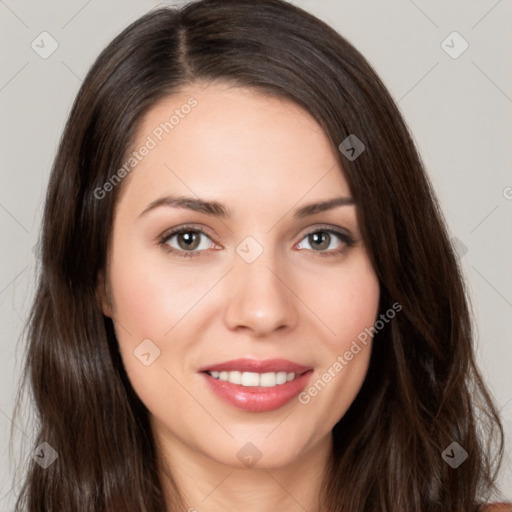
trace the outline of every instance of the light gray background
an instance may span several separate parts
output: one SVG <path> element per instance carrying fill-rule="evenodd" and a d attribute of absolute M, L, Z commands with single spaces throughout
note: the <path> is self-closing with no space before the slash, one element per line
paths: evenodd
<path fill-rule="evenodd" d="M 373 1 L 341 0 L 295 0 L 296 4 L 325 20 L 351 41 L 371 62 L 395 98 L 413 134 L 440 199 L 452 236 L 457 236 L 461 259 L 471 289 L 479 332 L 477 347 L 479 364 L 500 408 L 507 435 L 506 454 L 500 482 L 505 497 L 512 500 L 512 346 L 509 333 L 512 308 L 512 232 L 511 113 L 512 109 L 511 0 L 450 1 L 402 0 Z M 38 237 L 45 188 L 61 132 L 80 83 L 97 55 L 120 30 L 149 10 L 163 3 L 146 0 L 81 0 L 35 1 L 0 0 L 0 44 L 1 172 L 0 211 L 2 259 L 0 279 L 1 332 L 0 349 L 0 458 L 0 511 L 12 509 L 13 494 L 8 455 L 8 435 L 22 355 L 18 340 L 35 287 L 35 258 L 32 249 Z M 44 60 L 30 46 L 46 30 L 60 45 L 53 54 Z M 454 30 L 470 45 L 458 58 L 451 58 L 463 43 L 452 36 L 446 40 L 451 57 L 441 45 Z M 30 434 L 25 427 L 21 439 L 29 444 Z"/>

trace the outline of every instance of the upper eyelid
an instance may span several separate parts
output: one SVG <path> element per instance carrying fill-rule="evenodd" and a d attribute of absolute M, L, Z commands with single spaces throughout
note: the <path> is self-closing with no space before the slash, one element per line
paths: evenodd
<path fill-rule="evenodd" d="M 211 235 L 208 231 L 213 231 L 203 226 L 199 226 L 184 224 L 186 225 L 179 226 L 175 228 L 171 228 L 166 230 L 160 235 L 158 237 L 159 240 L 164 240 L 181 233 L 181 232 L 192 231 L 196 231 L 206 235 L 210 238 L 216 235 Z"/>

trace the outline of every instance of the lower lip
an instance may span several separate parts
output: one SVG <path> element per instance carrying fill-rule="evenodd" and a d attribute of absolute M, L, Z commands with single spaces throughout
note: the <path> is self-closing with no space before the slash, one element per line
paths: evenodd
<path fill-rule="evenodd" d="M 283 384 L 270 387 L 248 387 L 216 379 L 206 373 L 202 373 L 208 384 L 214 393 L 219 397 L 228 403 L 240 409 L 253 412 L 262 412 L 275 410 L 283 406 L 289 402 L 301 392 L 305 387 L 313 371 L 310 370 L 290 381 Z"/>

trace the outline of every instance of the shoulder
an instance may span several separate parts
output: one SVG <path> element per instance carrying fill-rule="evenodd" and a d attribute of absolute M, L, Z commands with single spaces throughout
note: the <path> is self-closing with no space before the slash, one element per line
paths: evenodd
<path fill-rule="evenodd" d="M 494 504 L 490 504 L 484 505 L 480 508 L 480 512 L 512 512 L 512 503 L 492 503 Z"/>

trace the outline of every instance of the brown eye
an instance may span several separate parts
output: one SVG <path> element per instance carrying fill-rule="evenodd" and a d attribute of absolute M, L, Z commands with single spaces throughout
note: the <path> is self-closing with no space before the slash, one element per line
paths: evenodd
<path fill-rule="evenodd" d="M 210 237 L 200 229 L 183 227 L 163 236 L 160 241 L 160 245 L 164 246 L 170 252 L 176 253 L 181 256 L 198 256 L 206 250 L 212 248 L 213 243 Z"/>
<path fill-rule="evenodd" d="M 328 232 L 324 231 L 318 231 L 308 235 L 308 240 L 311 246 L 315 250 L 324 250 L 328 248 L 331 240 L 331 236 Z"/>
<path fill-rule="evenodd" d="M 191 231 L 186 231 L 176 235 L 177 241 L 181 249 L 186 250 L 194 250 L 199 246 L 200 242 L 200 236 L 197 232 Z"/>
<path fill-rule="evenodd" d="M 305 235 L 297 247 L 300 249 L 307 249 L 317 253 L 322 256 L 334 256 L 343 252 L 354 245 L 354 241 L 349 234 L 330 229 L 317 229 Z"/>

